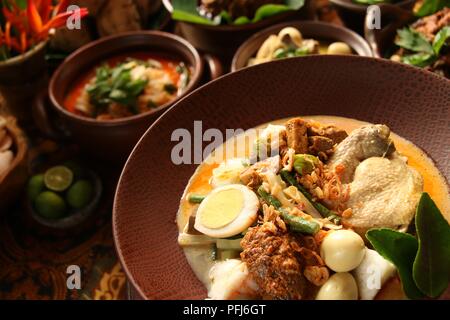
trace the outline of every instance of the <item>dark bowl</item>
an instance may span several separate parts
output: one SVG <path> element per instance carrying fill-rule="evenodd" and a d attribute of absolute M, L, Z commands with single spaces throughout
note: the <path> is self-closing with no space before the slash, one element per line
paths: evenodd
<path fill-rule="evenodd" d="M 139 138 L 145 131 L 168 107 L 195 88 L 199 83 L 203 69 L 203 63 L 196 49 L 185 40 L 177 36 L 168 33 L 157 31 L 140 31 L 104 38 L 93 42 L 81 48 L 68 57 L 52 76 L 49 88 L 49 95 L 53 106 L 67 128 L 71 137 L 91 155 L 117 162 L 124 161 Z M 102 61 L 117 54 L 135 51 L 133 50 L 146 51 L 178 58 L 185 62 L 192 69 L 191 80 L 184 93 L 176 99 L 149 112 L 129 117 L 108 121 L 101 121 L 77 115 L 68 111 L 64 107 L 64 100 L 71 87 L 79 76 Z"/>
<path fill-rule="evenodd" d="M 212 82 L 195 91 L 175 105 L 149 129 L 136 146 L 129 158 L 122 173 L 116 192 L 113 210 L 113 231 L 118 256 L 130 281 L 142 297 L 149 299 L 200 299 L 206 297 L 206 290 L 194 274 L 177 242 L 178 230 L 175 219 L 184 190 L 197 165 L 175 165 L 171 160 L 172 148 L 179 143 L 172 141 L 172 133 L 177 129 L 184 128 L 193 136 L 195 120 L 202 120 L 202 129 L 216 128 L 224 134 L 227 128 L 246 129 L 277 119 L 301 115 L 335 115 L 353 118 L 374 123 L 386 123 L 392 130 L 425 150 L 435 161 L 438 168 L 446 179 L 450 181 L 450 165 L 447 148 L 443 148 L 443 143 L 450 140 L 448 125 L 448 98 L 450 94 L 450 82 L 438 76 L 415 68 L 385 60 L 354 56 L 317 55 L 298 58 L 286 59 L 243 69 Z"/>
<path fill-rule="evenodd" d="M 347 43 L 357 55 L 371 57 L 372 55 L 372 51 L 366 41 L 360 36 L 354 32 L 344 27 L 324 22 L 308 21 L 292 21 L 270 27 L 259 32 L 251 37 L 241 45 L 234 56 L 231 67 L 232 71 L 235 71 L 240 69 L 246 67 L 249 59 L 255 56 L 258 50 L 266 39 L 272 34 L 276 34 L 285 27 L 294 27 L 299 29 L 305 39 L 310 38 L 334 42 L 339 41 Z"/>
<path fill-rule="evenodd" d="M 206 52 L 214 54 L 226 61 L 231 59 L 238 47 L 249 37 L 255 33 L 269 26 L 285 21 L 297 19 L 313 19 L 314 15 L 314 2 L 311 0 L 305 0 L 305 5 L 297 11 L 290 11 L 273 16 L 255 23 L 251 23 L 237 26 L 233 25 L 226 25 L 214 26 L 182 22 L 177 22 L 181 34 L 192 44 L 198 49 Z M 173 9 L 170 0 L 163 0 L 163 3 L 168 11 L 172 13 Z"/>
<path fill-rule="evenodd" d="M 330 0 L 333 6 L 336 10 L 339 16 L 343 21 L 346 26 L 362 35 L 364 30 L 364 21 L 367 11 L 368 5 L 354 3 L 352 0 Z M 406 10 L 411 10 L 416 2 L 415 0 L 403 0 L 399 1 L 396 1 L 391 5 L 402 8 Z M 379 4 L 382 6 L 383 4 Z"/>

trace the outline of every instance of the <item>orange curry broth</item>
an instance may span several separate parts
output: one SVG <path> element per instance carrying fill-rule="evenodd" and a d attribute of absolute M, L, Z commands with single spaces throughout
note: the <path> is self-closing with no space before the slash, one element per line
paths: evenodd
<path fill-rule="evenodd" d="M 155 60 L 162 64 L 164 72 L 168 73 L 173 83 L 178 84 L 181 75 L 176 70 L 177 65 L 182 61 L 172 59 L 164 58 L 159 55 L 142 52 L 134 52 L 125 54 L 117 55 L 104 61 L 103 61 L 88 71 L 79 76 L 75 83 L 69 91 L 64 102 L 64 106 L 68 111 L 76 114 L 80 114 L 75 108 L 78 99 L 85 87 L 96 75 L 96 69 L 106 63 L 110 67 L 114 67 L 128 58 L 136 59 L 145 61 L 151 59 Z"/>

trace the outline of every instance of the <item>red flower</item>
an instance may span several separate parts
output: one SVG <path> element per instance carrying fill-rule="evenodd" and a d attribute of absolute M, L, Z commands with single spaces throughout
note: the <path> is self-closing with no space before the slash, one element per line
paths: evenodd
<path fill-rule="evenodd" d="M 54 7 L 51 0 L 27 0 L 27 6 L 25 10 L 18 7 L 14 0 L 2 0 L 6 3 L 3 7 L 3 12 L 6 22 L 4 26 L 4 33 L 0 25 L 0 46 L 5 45 L 10 50 L 22 53 L 26 51 L 32 46 L 47 39 L 51 29 L 63 27 L 71 16 L 77 12 L 71 11 L 67 12 L 67 10 L 70 0 L 60 0 Z M 88 9 L 82 8 L 79 13 L 80 19 L 88 15 Z"/>

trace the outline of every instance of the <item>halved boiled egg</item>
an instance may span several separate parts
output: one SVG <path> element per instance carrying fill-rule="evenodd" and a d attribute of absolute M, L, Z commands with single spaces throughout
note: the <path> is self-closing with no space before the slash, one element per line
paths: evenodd
<path fill-rule="evenodd" d="M 194 228 L 200 232 L 211 237 L 218 238 L 227 238 L 238 234 L 244 231 L 252 225 L 257 220 L 257 212 L 259 208 L 259 200 L 255 193 L 246 186 L 238 184 L 223 186 L 213 190 L 202 202 L 198 208 L 195 220 Z"/>
<path fill-rule="evenodd" d="M 210 183 L 213 188 L 216 188 L 221 186 L 240 183 L 240 174 L 245 170 L 246 166 L 245 167 L 246 159 L 235 158 L 237 159 L 230 159 L 225 161 L 220 164 L 217 168 L 213 169 L 211 178 Z"/>

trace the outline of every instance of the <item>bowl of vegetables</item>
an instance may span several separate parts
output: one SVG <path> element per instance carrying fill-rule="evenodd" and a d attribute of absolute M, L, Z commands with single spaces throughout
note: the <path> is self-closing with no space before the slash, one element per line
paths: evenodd
<path fill-rule="evenodd" d="M 425 2 L 417 11 L 410 12 L 391 6 L 385 6 L 381 8 L 381 15 L 389 22 L 379 30 L 366 28 L 365 32 L 366 38 L 373 50 L 375 56 L 385 58 L 417 67 L 433 72 L 443 77 L 450 78 L 450 12 L 450 8 L 445 6 L 444 2 L 430 0 Z M 367 19 L 370 19 L 369 14 Z"/>
<path fill-rule="evenodd" d="M 240 1 L 174 0 L 163 0 L 165 7 L 172 15 L 172 19 L 178 22 L 180 33 L 199 50 L 212 53 L 226 59 L 230 59 L 238 47 L 252 34 L 274 24 L 295 19 L 310 19 L 314 17 L 313 2 L 309 0 L 262 0 Z"/>
<path fill-rule="evenodd" d="M 382 6 L 388 4 L 402 8 L 406 10 L 410 10 L 414 6 L 415 0 L 329 0 L 336 9 L 339 16 L 343 21 L 346 26 L 356 31 L 361 34 L 363 34 L 364 28 L 364 19 L 366 15 L 367 9 L 370 5 L 378 5 Z"/>
<path fill-rule="evenodd" d="M 254 35 L 241 45 L 234 57 L 232 63 L 232 70 L 235 71 L 248 66 L 280 59 L 284 58 L 304 56 L 314 54 L 354 54 L 362 56 L 372 56 L 372 52 L 366 41 L 360 36 L 347 28 L 327 23 L 314 21 L 297 21 L 279 24 L 265 29 Z"/>
<path fill-rule="evenodd" d="M 83 167 L 79 163 L 72 161 L 68 161 L 60 165 L 51 167 L 46 170 L 34 175 L 29 179 L 27 187 L 27 205 L 32 218 L 39 224 L 47 228 L 60 230 L 71 229 L 85 222 L 94 212 L 100 200 L 102 193 L 102 184 L 100 179 L 96 173 Z"/>

